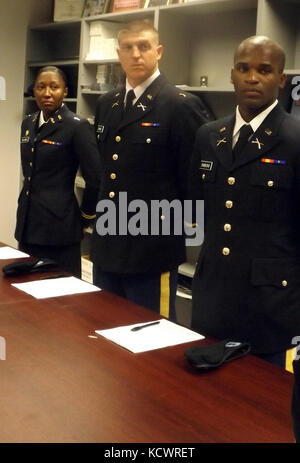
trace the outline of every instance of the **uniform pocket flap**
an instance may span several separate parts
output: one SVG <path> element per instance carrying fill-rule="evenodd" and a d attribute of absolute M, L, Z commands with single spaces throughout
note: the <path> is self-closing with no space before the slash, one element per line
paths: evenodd
<path fill-rule="evenodd" d="M 151 144 L 162 145 L 166 145 L 167 143 L 168 130 L 161 128 L 154 127 L 156 128 L 142 128 L 133 135 L 132 136 L 132 142 L 135 143 Z"/>
<path fill-rule="evenodd" d="M 272 286 L 283 288 L 287 287 L 291 273 L 296 266 L 296 262 L 292 259 L 259 259 L 253 259 L 252 263 L 251 272 L 251 283 L 255 286 L 271 285 Z"/>
<path fill-rule="evenodd" d="M 250 179 L 251 184 L 267 188 L 271 190 L 272 189 L 282 188 L 287 189 L 292 187 L 293 177 L 291 169 L 289 167 L 285 166 L 269 164 L 265 164 L 261 163 L 260 165 L 256 165 L 253 167 Z"/>
<path fill-rule="evenodd" d="M 213 182 L 215 181 L 216 173 L 216 168 L 213 161 L 203 159 L 199 161 L 199 163 L 198 167 L 201 178 L 203 182 L 209 182 L 207 183 Z"/>

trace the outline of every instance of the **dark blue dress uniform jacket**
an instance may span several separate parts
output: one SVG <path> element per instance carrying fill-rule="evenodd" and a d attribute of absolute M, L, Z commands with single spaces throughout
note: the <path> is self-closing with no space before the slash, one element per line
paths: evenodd
<path fill-rule="evenodd" d="M 127 192 L 127 203 L 136 199 L 142 199 L 149 209 L 151 200 L 183 200 L 186 196 L 186 184 L 188 167 L 196 132 L 199 126 L 207 120 L 203 114 L 203 106 L 197 97 L 183 92 L 170 85 L 163 75 L 160 75 L 146 90 L 127 115 L 123 117 L 124 87 L 100 97 L 96 111 L 95 126 L 102 165 L 102 178 L 99 200 L 111 200 L 116 207 L 116 216 L 126 213 L 127 204 L 123 206 L 118 204 L 119 192 Z M 172 270 L 185 260 L 184 236 L 174 236 L 171 225 L 171 236 L 162 236 L 162 232 L 155 236 L 108 235 L 101 236 L 94 230 L 92 250 L 92 260 L 103 271 L 126 274 L 160 272 Z M 127 223 L 134 214 L 128 214 Z M 149 234 L 151 227 L 151 218 L 149 218 Z M 98 221 L 101 212 L 97 216 Z"/>
<path fill-rule="evenodd" d="M 82 239 L 82 219 L 78 203 L 74 193 L 74 182 L 77 170 L 79 166 L 86 183 L 81 209 L 85 216 L 92 216 L 95 212 L 97 193 L 99 186 L 100 164 L 99 155 L 93 130 L 88 121 L 79 117 L 63 105 L 47 123 L 38 129 L 39 112 L 25 118 L 22 124 L 21 135 L 21 156 L 24 184 L 19 198 L 15 236 L 19 242 L 40 245 L 52 245 L 59 246 L 75 244 Z"/>
<path fill-rule="evenodd" d="M 300 121 L 285 113 L 278 104 L 266 118 L 237 160 L 232 163 L 232 137 L 235 115 L 203 126 L 198 132 L 191 167 L 191 190 L 193 198 L 205 199 L 205 238 L 199 258 L 193 284 L 193 304 L 192 327 L 200 332 L 222 339 L 231 338 L 250 342 L 254 353 L 275 353 L 289 348 L 293 336 L 300 334 L 300 235 L 299 231 L 300 169 Z M 276 162 L 266 162 L 267 158 Z"/>

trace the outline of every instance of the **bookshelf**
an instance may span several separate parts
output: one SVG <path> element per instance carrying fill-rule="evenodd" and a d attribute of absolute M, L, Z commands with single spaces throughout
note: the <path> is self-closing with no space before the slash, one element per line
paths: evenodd
<path fill-rule="evenodd" d="M 286 51 L 287 59 L 286 65 L 288 77 L 300 74 L 300 2 L 296 0 L 195 0 L 187 2 L 86 17 L 76 20 L 46 24 L 30 27 L 28 32 L 25 89 L 32 83 L 35 73 L 43 65 L 58 65 L 66 72 L 70 82 L 69 102 L 77 113 L 85 117 L 92 117 L 97 97 L 108 89 L 102 88 L 92 88 L 99 65 L 119 66 L 117 57 L 101 59 L 88 59 L 91 29 L 99 27 L 103 38 L 115 38 L 120 25 L 134 19 L 149 19 L 159 31 L 161 41 L 165 50 L 159 67 L 172 83 L 187 91 L 199 94 L 211 104 L 216 116 L 220 117 L 234 108 L 233 88 L 230 82 L 230 74 L 233 51 L 240 41 L 249 35 L 260 34 L 267 35 L 281 43 Z M 207 76 L 208 82 L 207 87 L 200 87 L 200 76 Z M 27 104 L 32 106 L 33 100 L 26 98 L 25 113 Z M 220 96 L 223 102 L 220 106 Z"/>

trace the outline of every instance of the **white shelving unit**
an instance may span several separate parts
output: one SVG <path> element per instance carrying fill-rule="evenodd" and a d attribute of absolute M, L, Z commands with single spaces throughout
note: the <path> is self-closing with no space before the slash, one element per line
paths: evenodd
<path fill-rule="evenodd" d="M 153 22 L 159 31 L 161 40 L 165 50 L 163 57 L 160 63 L 160 68 L 172 83 L 187 91 L 199 94 L 211 107 L 217 118 L 234 108 L 234 95 L 230 79 L 233 51 L 241 40 L 251 35 L 260 34 L 267 35 L 281 43 L 286 51 L 287 59 L 286 66 L 288 76 L 300 74 L 300 2 L 296 0 L 196 0 L 185 3 L 94 16 L 66 22 L 59 22 L 35 26 L 29 29 L 28 38 L 27 71 L 25 89 L 32 83 L 37 69 L 46 65 L 56 65 L 63 68 L 70 80 L 69 102 L 74 110 L 85 117 L 90 117 L 94 114 L 97 96 L 103 93 L 106 89 L 88 89 L 95 81 L 98 64 L 117 65 L 118 59 L 87 60 L 90 38 L 90 30 L 97 21 L 104 37 L 114 38 L 121 24 L 134 19 L 147 19 Z M 200 76 L 208 76 L 208 87 L 200 87 Z M 32 108 L 33 102 L 27 98 L 28 105 Z"/>

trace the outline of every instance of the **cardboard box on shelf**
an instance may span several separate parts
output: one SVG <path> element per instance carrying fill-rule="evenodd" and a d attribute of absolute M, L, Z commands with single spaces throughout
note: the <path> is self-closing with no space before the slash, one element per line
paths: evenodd
<path fill-rule="evenodd" d="M 82 17 L 83 10 L 84 8 L 85 0 L 55 0 L 54 5 L 54 22 L 62 21 L 66 21 L 70 20 L 79 19 Z"/>

